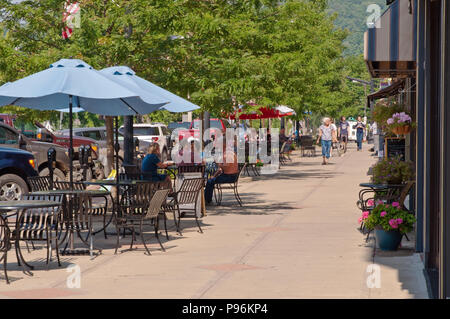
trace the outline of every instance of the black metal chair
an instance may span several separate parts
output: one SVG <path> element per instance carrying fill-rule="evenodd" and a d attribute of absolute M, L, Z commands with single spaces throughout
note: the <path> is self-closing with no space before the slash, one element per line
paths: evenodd
<path fill-rule="evenodd" d="M 37 176 L 33 177 L 28 177 L 27 179 L 32 191 L 34 192 L 37 191 L 47 191 L 51 189 L 51 180 L 49 176 Z"/>
<path fill-rule="evenodd" d="M 288 140 L 288 141 L 283 143 L 281 148 L 280 150 L 280 154 L 279 158 L 280 166 L 282 165 L 286 165 L 288 161 L 292 161 L 291 157 L 290 159 L 290 154 L 291 150 L 292 140 Z"/>
<path fill-rule="evenodd" d="M 88 210 L 87 214 L 91 215 L 94 218 L 101 218 L 103 226 L 100 230 L 94 230 L 94 235 L 102 231 L 104 232 L 105 239 L 107 239 L 106 229 L 107 225 L 106 218 L 107 220 L 108 202 L 108 195 L 99 196 L 97 197 L 105 200 L 101 203 L 92 203 L 92 197 L 84 197 L 85 202 L 83 207 Z M 62 181 L 55 181 L 54 183 L 55 189 L 64 190 L 70 190 L 70 182 Z M 73 190 L 86 190 L 86 185 L 81 182 L 73 182 Z"/>
<path fill-rule="evenodd" d="M 11 249 L 10 234 L 10 229 L 5 219 L 1 216 L 0 217 L 0 253 L 3 255 L 0 257 L 0 261 L 3 261 L 3 266 L 5 275 L 6 283 L 9 284 L 9 279 L 7 273 L 7 254 L 10 249 Z"/>
<path fill-rule="evenodd" d="M 171 194 L 171 200 L 164 207 L 162 214 L 164 214 L 164 216 L 166 212 L 172 212 L 173 214 L 175 225 L 178 233 L 181 235 L 181 230 L 180 223 L 182 215 L 181 214 L 180 205 L 185 205 L 190 204 L 194 205 L 194 208 L 183 208 L 183 212 L 193 213 L 197 225 L 200 233 L 204 233 L 199 223 L 197 212 L 197 208 L 198 198 L 200 193 L 203 189 L 205 182 L 205 178 L 191 178 L 189 179 L 184 179 L 182 184 L 178 191 Z M 188 216 L 183 215 L 184 218 Z M 167 227 L 166 229 L 166 236 L 167 234 Z M 178 219 L 176 215 L 176 214 L 178 214 Z"/>
<path fill-rule="evenodd" d="M 20 247 L 20 241 L 31 242 L 46 242 L 47 253 L 46 264 L 48 265 L 51 258 L 52 242 L 54 238 L 58 266 L 61 266 L 59 255 L 58 234 L 62 209 L 63 197 L 62 195 L 34 195 L 30 194 L 23 196 L 22 200 L 40 200 L 53 201 L 60 204 L 46 208 L 36 208 L 19 210 L 17 216 L 15 224 L 15 228 L 10 234 L 10 240 L 14 242 L 17 256 L 18 264 L 22 261 L 28 268 L 32 269 L 34 267 L 25 262 Z"/>
<path fill-rule="evenodd" d="M 120 229 L 129 229 L 132 233 L 132 237 L 130 246 L 130 250 L 132 249 L 136 234 L 136 230 L 139 230 L 140 236 L 148 255 L 151 255 L 144 238 L 143 226 L 150 225 L 154 227 L 155 235 L 163 251 L 166 251 L 159 238 L 159 214 L 162 209 L 162 205 L 166 202 L 170 189 L 161 189 L 153 191 L 156 186 L 152 183 L 140 183 L 136 185 L 135 197 L 122 215 L 115 218 L 115 223 L 117 234 L 117 242 L 115 252 L 116 255 L 120 244 Z"/>
<path fill-rule="evenodd" d="M 308 154 L 310 156 L 316 156 L 316 149 L 314 143 L 313 137 L 309 135 L 304 135 L 300 137 L 300 142 L 302 157 L 305 157 L 305 154 Z"/>
<path fill-rule="evenodd" d="M 238 191 L 238 184 L 240 176 L 242 172 L 246 167 L 246 163 L 245 165 L 241 166 L 237 175 L 235 181 L 234 181 L 230 183 L 216 183 L 214 187 L 214 197 L 217 204 L 217 205 L 221 205 L 222 200 L 223 196 L 223 190 L 228 189 L 232 189 L 234 192 L 235 197 L 237 201 L 242 208 L 243 204 Z"/>

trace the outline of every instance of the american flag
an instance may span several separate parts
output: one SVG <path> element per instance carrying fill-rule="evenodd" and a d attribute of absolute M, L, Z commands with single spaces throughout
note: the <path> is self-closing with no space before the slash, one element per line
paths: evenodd
<path fill-rule="evenodd" d="M 67 39 L 72 35 L 73 31 L 72 26 L 72 22 L 75 16 L 79 11 L 80 7 L 78 2 L 71 3 L 70 1 L 67 1 L 64 6 L 63 21 L 66 25 L 63 29 L 62 31 L 62 35 L 63 39 Z"/>

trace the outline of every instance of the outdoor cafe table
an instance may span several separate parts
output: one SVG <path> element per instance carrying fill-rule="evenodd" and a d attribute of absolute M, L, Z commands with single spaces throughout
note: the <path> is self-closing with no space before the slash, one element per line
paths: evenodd
<path fill-rule="evenodd" d="M 51 207 L 60 206 L 61 204 L 57 202 L 53 201 L 39 200 L 22 200 L 20 201 L 0 201 L 0 213 L 4 218 L 8 218 L 17 215 L 19 210 L 26 209 L 48 208 Z M 22 262 L 21 263 L 24 268 L 25 273 L 25 265 L 31 269 L 35 268 L 28 264 L 19 253 L 18 254 L 16 250 L 17 259 Z M 14 213 L 6 214 L 11 211 L 15 211 Z M 21 248 L 17 245 L 18 249 Z M 27 272 L 32 275 L 28 270 Z M 18 242 L 15 243 L 18 245 Z"/>
<path fill-rule="evenodd" d="M 68 202 L 69 204 L 67 217 L 64 213 L 63 222 L 67 223 L 69 235 L 69 250 L 64 249 L 60 254 L 67 255 L 76 255 L 85 254 L 89 253 L 92 258 L 93 242 L 93 236 L 91 235 L 90 249 L 88 251 L 84 250 L 78 250 L 74 249 L 74 235 L 73 231 L 76 226 L 77 221 L 73 219 L 73 197 L 82 196 L 94 197 L 98 197 L 109 196 L 111 193 L 105 190 L 49 190 L 45 191 L 40 191 L 29 193 L 35 195 L 63 195 L 69 197 Z M 81 237 L 82 241 L 84 244 L 84 241 Z"/>

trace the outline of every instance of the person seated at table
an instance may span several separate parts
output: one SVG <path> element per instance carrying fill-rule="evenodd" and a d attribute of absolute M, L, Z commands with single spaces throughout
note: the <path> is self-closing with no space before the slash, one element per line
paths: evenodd
<path fill-rule="evenodd" d="M 199 144 L 201 142 L 192 137 L 189 137 L 188 142 L 189 144 L 190 142 L 190 149 L 189 151 L 190 159 L 186 159 L 186 161 L 185 162 L 184 154 L 184 150 L 182 149 L 180 150 L 179 155 L 181 160 L 179 164 L 177 165 L 182 166 L 191 166 L 197 164 L 205 164 L 205 160 L 203 158 L 202 160 L 202 155 L 199 150 L 196 150 L 196 143 Z M 195 161 L 199 159 L 195 158 L 198 157 L 201 161 L 202 162 Z"/>
<path fill-rule="evenodd" d="M 158 174 L 157 169 L 165 169 L 170 165 L 167 163 L 162 163 L 160 159 L 160 147 L 158 143 L 154 142 L 149 146 L 148 153 L 143 160 L 141 169 L 144 174 L 145 172 L 144 178 L 150 180 L 154 182 L 160 182 L 169 188 L 172 188 L 172 183 L 170 177 L 166 174 Z"/>
<path fill-rule="evenodd" d="M 213 177 L 208 180 L 205 187 L 205 200 L 206 204 L 211 204 L 212 200 L 214 189 L 215 184 L 226 183 L 233 183 L 237 178 L 239 171 L 238 165 L 237 156 L 233 149 L 227 148 L 225 141 L 223 144 L 223 163 L 219 163 L 219 168 L 213 176 Z"/>

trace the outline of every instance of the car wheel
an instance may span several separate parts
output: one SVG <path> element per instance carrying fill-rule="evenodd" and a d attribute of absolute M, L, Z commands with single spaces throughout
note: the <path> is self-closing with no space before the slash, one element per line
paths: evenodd
<path fill-rule="evenodd" d="M 66 181 L 66 176 L 60 169 L 56 168 L 55 168 L 53 174 L 53 180 L 56 181 Z M 49 169 L 47 168 L 43 168 L 39 173 L 40 176 L 49 176 Z"/>
<path fill-rule="evenodd" d="M 28 187 L 26 183 L 20 176 L 12 174 L 6 174 L 0 177 L 0 201 L 16 200 L 20 200 L 23 194 L 28 193 Z"/>

